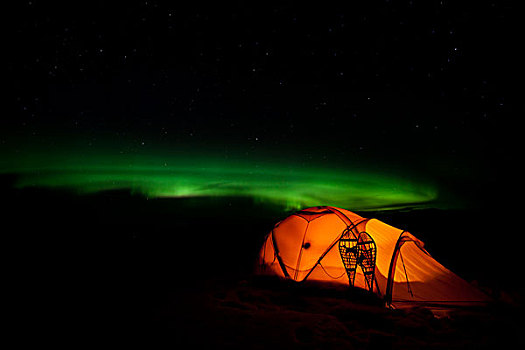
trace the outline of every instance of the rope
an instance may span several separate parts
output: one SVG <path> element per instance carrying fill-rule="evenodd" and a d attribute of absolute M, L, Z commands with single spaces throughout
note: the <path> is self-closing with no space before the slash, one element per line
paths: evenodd
<path fill-rule="evenodd" d="M 411 289 L 407 273 L 403 257 L 401 253 L 401 250 L 399 250 L 399 255 L 400 255 L 404 270 L 406 278 L 407 284 L 407 289 L 411 296 L 414 297 L 414 296 Z"/>
<path fill-rule="evenodd" d="M 319 263 L 319 264 L 327 276 L 328 276 L 333 279 L 338 279 L 342 277 L 346 272 L 345 270 L 340 276 L 336 277 L 333 276 L 329 274 L 320 262 Z"/>
<path fill-rule="evenodd" d="M 315 264 L 314 267 L 307 269 L 297 269 L 283 262 L 283 266 L 287 267 L 286 268 L 295 272 L 296 270 L 299 273 L 312 271 L 315 267 Z"/>

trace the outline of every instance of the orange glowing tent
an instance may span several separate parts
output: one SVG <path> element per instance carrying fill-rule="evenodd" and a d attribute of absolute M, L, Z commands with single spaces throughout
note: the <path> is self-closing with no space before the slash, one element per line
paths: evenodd
<path fill-rule="evenodd" d="M 490 301 L 486 295 L 435 260 L 424 248 L 424 243 L 408 232 L 390 226 L 376 219 L 367 219 L 347 210 L 328 206 L 319 206 L 298 211 L 275 225 L 273 229 L 266 237 L 259 255 L 258 273 L 275 275 L 298 282 L 307 281 L 321 281 L 354 286 L 374 292 L 383 298 L 388 306 L 397 308 L 415 304 L 450 305 L 470 305 Z"/>

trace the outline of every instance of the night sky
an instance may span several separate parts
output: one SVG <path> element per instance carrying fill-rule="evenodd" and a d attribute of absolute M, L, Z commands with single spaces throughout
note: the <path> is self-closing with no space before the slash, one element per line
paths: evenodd
<path fill-rule="evenodd" d="M 7 102 L 0 121 L 0 172 L 16 174 L 18 187 L 39 186 L 89 192 L 125 188 L 153 197 L 243 196 L 295 208 L 310 205 L 335 205 L 355 210 L 413 207 L 461 208 L 487 205 L 508 206 L 512 191 L 521 186 L 514 164 L 519 159 L 517 122 L 523 115 L 520 45 L 513 5 L 501 2 L 476 2 L 472 5 L 450 1 L 422 1 L 342 2 L 299 5 L 287 1 L 253 4 L 215 2 L 211 4 L 191 2 L 131 1 L 123 2 L 93 1 L 51 5 L 49 1 L 24 1 L 8 12 L 8 35 L 5 43 Z"/>

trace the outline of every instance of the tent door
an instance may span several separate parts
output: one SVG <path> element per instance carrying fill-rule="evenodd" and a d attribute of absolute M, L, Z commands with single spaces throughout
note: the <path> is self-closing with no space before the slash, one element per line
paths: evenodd
<path fill-rule="evenodd" d="M 354 286 L 357 266 L 361 267 L 369 291 L 373 291 L 375 279 L 376 247 L 375 243 L 371 237 L 365 232 L 360 232 L 358 239 L 354 233 L 346 232 L 339 241 L 339 249 L 342 261 L 345 267 L 349 280 L 350 285 Z"/>

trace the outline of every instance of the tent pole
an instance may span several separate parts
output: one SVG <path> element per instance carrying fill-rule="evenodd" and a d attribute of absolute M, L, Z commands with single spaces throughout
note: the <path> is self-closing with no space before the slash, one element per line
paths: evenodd
<path fill-rule="evenodd" d="M 389 267 L 387 286 L 385 294 L 385 301 L 389 307 L 392 302 L 392 297 L 394 278 L 395 267 L 397 262 L 397 258 L 399 253 L 399 250 L 404 241 L 401 240 L 403 235 L 406 231 L 402 231 L 396 243 Z"/>

